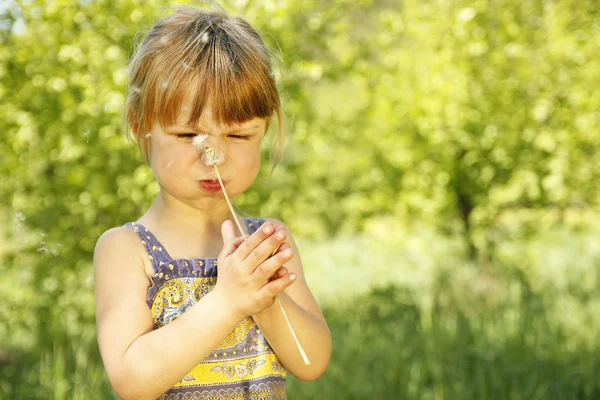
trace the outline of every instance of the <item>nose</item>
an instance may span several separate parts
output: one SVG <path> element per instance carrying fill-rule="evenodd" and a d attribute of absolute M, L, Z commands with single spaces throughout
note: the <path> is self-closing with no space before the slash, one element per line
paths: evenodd
<path fill-rule="evenodd" d="M 209 134 L 204 134 L 200 135 L 196 135 L 193 140 L 192 145 L 198 149 L 202 152 L 201 157 L 201 162 L 208 166 L 218 166 L 223 164 L 225 160 L 225 156 L 224 153 L 215 151 L 216 147 L 208 145 L 207 142 L 209 138 Z"/>
<path fill-rule="evenodd" d="M 219 154 L 212 149 L 213 148 L 207 147 L 203 152 L 201 156 L 201 162 L 208 166 L 218 166 L 222 165 L 225 161 L 225 154 Z"/>

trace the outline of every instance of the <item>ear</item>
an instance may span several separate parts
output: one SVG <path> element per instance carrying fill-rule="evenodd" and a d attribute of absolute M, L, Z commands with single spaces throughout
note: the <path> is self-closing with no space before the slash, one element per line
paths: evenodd
<path fill-rule="evenodd" d="M 136 136 L 134 137 L 138 138 L 138 126 L 137 124 L 133 124 L 132 126 L 131 124 L 131 129 L 133 136 Z"/>

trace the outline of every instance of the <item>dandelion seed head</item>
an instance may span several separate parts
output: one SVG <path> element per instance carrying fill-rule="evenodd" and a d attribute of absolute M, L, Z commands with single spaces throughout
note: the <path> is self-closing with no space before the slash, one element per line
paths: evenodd
<path fill-rule="evenodd" d="M 210 159 L 211 166 L 216 164 L 217 158 L 217 156 L 215 152 L 212 148 L 208 147 L 205 152 L 208 157 L 209 161 Z"/>
<path fill-rule="evenodd" d="M 219 165 L 223 164 L 224 160 L 225 162 L 225 157 L 222 155 L 218 155 L 220 156 L 217 156 L 214 163 L 215 165 Z"/>
<path fill-rule="evenodd" d="M 208 134 L 199 134 L 194 137 L 192 141 L 192 145 L 197 148 L 200 149 L 204 148 L 205 142 L 208 137 Z"/>
<path fill-rule="evenodd" d="M 225 160 L 225 157 L 222 155 L 217 155 L 217 153 L 211 148 L 207 146 L 206 145 L 205 150 L 205 151 L 201 158 L 201 160 L 205 165 L 209 166 L 213 166 L 222 164 Z"/>

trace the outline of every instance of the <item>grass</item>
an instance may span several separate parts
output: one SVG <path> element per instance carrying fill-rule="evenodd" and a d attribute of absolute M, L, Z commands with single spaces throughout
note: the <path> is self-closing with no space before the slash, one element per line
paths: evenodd
<path fill-rule="evenodd" d="M 309 284 L 322 305 L 334 339 L 332 360 L 324 376 L 314 382 L 301 382 L 290 376 L 288 384 L 288 398 L 293 399 L 600 399 L 600 349 L 597 339 L 600 332 L 600 249 L 597 232 L 576 232 L 557 229 L 546 232 L 529 239 L 517 238 L 499 245 L 492 265 L 478 266 L 464 259 L 461 241 L 441 238 L 430 232 L 387 238 L 342 238 L 321 244 L 299 241 Z M 24 330 L 7 329 L 9 323 L 16 323 L 14 312 L 0 323 L 0 338 L 5 348 L 10 350 L 11 358 L 0 362 L 0 399 L 114 399 L 99 359 L 91 310 L 85 306 L 79 312 L 87 315 L 80 324 L 67 323 L 67 309 L 54 315 L 54 321 L 64 321 L 50 326 L 51 344 L 41 347 L 22 339 Z M 3 275 L 2 290 L 6 293 L 17 272 L 14 276 Z M 22 315 L 28 315 L 28 304 L 22 294 Z M 25 287 L 14 291 L 27 294 Z"/>

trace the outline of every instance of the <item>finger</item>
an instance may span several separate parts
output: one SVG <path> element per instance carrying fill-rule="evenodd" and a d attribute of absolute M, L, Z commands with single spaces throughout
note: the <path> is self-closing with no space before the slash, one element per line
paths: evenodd
<path fill-rule="evenodd" d="M 264 285 L 259 291 L 259 296 L 272 297 L 276 296 L 278 294 L 294 283 L 297 277 L 295 273 L 289 273 L 284 276 L 280 278 L 271 281 Z"/>
<path fill-rule="evenodd" d="M 229 239 L 224 245 L 221 251 L 218 256 L 218 263 L 222 262 L 223 258 L 231 256 L 239 247 L 244 241 L 244 239 L 240 237 L 236 237 L 236 238 Z"/>
<path fill-rule="evenodd" d="M 266 238 L 256 247 L 251 252 L 246 259 L 249 270 L 248 272 L 252 273 L 257 266 L 266 260 L 272 255 L 276 252 L 279 247 L 287 237 L 287 232 L 282 229 L 277 231 L 273 234 L 267 238 Z"/>
<path fill-rule="evenodd" d="M 251 275 L 251 279 L 258 283 L 258 284 L 262 284 L 267 281 L 287 262 L 293 257 L 293 253 L 291 249 L 286 249 L 286 250 L 276 255 L 271 257 L 259 265 Z"/>
<path fill-rule="evenodd" d="M 242 260 L 246 259 L 251 252 L 261 243 L 268 237 L 272 235 L 275 231 L 271 222 L 267 221 L 264 224 L 245 240 L 244 244 L 240 246 L 237 252 L 237 256 Z"/>
<path fill-rule="evenodd" d="M 225 221 L 224 221 L 221 227 L 221 232 L 224 244 L 229 240 L 236 237 L 236 233 L 235 228 L 232 221 L 231 220 L 227 220 Z"/>
<path fill-rule="evenodd" d="M 243 243 L 244 239 L 235 235 L 235 229 L 232 222 L 229 219 L 222 224 L 221 231 L 224 244 L 223 248 L 220 253 L 218 259 L 222 259 L 223 257 L 227 257 L 233 253 Z"/>
<path fill-rule="evenodd" d="M 285 267 L 280 267 L 270 279 L 270 280 L 274 280 L 280 278 L 281 278 L 287 274 L 288 273 L 288 269 Z"/>
<path fill-rule="evenodd" d="M 288 242 L 285 242 L 281 244 L 271 255 L 272 256 L 287 249 L 291 247 Z"/>

